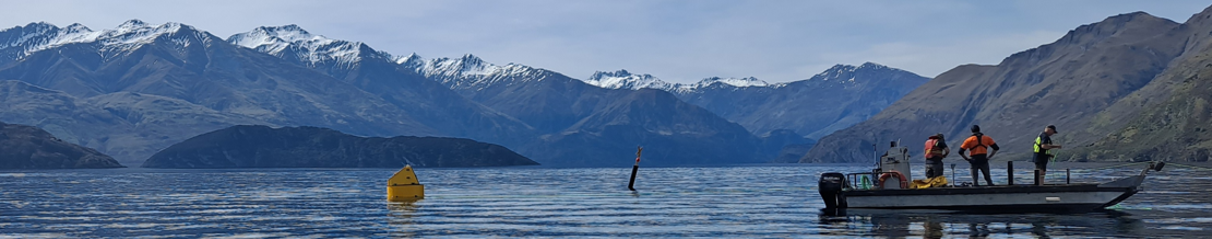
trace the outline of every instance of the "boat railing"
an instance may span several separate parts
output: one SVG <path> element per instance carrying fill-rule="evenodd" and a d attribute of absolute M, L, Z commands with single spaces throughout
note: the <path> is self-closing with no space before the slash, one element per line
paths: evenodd
<path fill-rule="evenodd" d="M 1007 175 L 1008 179 L 1007 184 L 1010 185 L 1014 185 L 1015 180 L 1014 179 L 1014 161 L 1007 161 Z M 1037 169 L 1033 170 L 1033 181 L 1034 185 L 1042 185 L 1046 182 L 1042 182 L 1041 179 L 1042 174 L 1045 173 Z M 1071 184 L 1070 173 L 1070 169 L 1066 167 L 1065 172 L 1065 184 Z"/>
<path fill-rule="evenodd" d="M 862 172 L 846 174 L 848 186 L 852 190 L 870 190 L 882 188 L 877 175 L 880 173 L 873 171 L 871 172 Z M 1015 185 L 1014 161 L 1007 161 L 1007 185 Z M 1044 185 L 1045 182 L 1040 181 L 1043 172 L 1036 170 L 1032 170 L 1034 178 L 1034 185 Z M 1065 184 L 1071 184 L 1071 174 L 1069 168 L 1065 168 Z M 953 163 L 952 168 L 953 175 L 956 170 Z"/>

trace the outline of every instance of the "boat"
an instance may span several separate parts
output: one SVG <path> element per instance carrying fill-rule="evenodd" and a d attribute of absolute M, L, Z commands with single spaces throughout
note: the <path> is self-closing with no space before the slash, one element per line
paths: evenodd
<path fill-rule="evenodd" d="M 1013 185 L 1013 167 L 1008 167 L 1009 184 L 990 186 L 950 185 L 923 188 L 913 188 L 908 180 L 912 178 L 908 149 L 893 142 L 887 153 L 877 158 L 876 168 L 869 172 L 848 173 L 832 172 L 820 174 L 819 191 L 827 209 L 861 208 L 866 209 L 929 209 L 995 213 L 1008 212 L 1075 212 L 1099 210 L 1116 205 L 1142 190 L 1141 186 L 1151 171 L 1159 171 L 1165 166 L 1165 162 L 1152 162 L 1138 174 L 1102 183 L 1070 183 L 1066 175 L 1066 184 L 1044 184 L 1038 183 L 1026 185 Z"/>

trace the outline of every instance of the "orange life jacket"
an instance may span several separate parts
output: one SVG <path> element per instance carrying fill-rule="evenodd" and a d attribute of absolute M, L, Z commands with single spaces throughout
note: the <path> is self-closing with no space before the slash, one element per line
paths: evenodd
<path fill-rule="evenodd" d="M 925 158 L 940 157 L 944 155 L 944 148 L 939 146 L 939 139 L 932 137 L 925 142 Z"/>

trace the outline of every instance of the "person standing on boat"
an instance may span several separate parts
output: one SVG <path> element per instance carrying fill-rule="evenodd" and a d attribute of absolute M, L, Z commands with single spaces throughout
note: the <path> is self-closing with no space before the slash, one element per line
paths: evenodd
<path fill-rule="evenodd" d="M 1054 125 L 1048 125 L 1042 133 L 1037 138 L 1034 143 L 1034 154 L 1033 161 L 1035 164 L 1035 170 L 1038 171 L 1039 178 L 1036 182 L 1043 184 L 1046 172 L 1047 164 L 1055 155 L 1052 149 L 1057 149 L 1062 148 L 1062 145 L 1054 145 L 1050 137 L 1051 136 L 1057 133 L 1056 129 Z"/>
<path fill-rule="evenodd" d="M 961 156 L 970 163 L 971 167 L 972 176 L 975 186 L 979 186 L 979 179 L 978 170 L 982 172 L 988 186 L 992 186 L 993 184 L 990 174 L 989 161 L 996 153 L 1000 148 L 991 137 L 981 134 L 979 125 L 973 125 L 971 129 L 973 135 L 965 140 L 958 151 Z M 963 154 L 967 150 L 971 150 L 969 155 Z M 988 151 L 991 147 L 992 151 Z"/>
<path fill-rule="evenodd" d="M 940 133 L 929 137 L 929 138 L 925 143 L 925 148 L 926 176 L 928 178 L 932 178 L 944 175 L 944 165 L 942 161 L 944 158 L 948 156 L 950 151 L 945 141 L 943 134 Z"/>

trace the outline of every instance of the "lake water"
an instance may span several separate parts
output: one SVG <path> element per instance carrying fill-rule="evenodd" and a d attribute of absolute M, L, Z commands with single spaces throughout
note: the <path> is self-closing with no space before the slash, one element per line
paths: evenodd
<path fill-rule="evenodd" d="M 800 238 L 805 237 L 897 237 L 924 238 L 980 236 L 995 237 L 1191 237 L 1212 236 L 1212 171 L 1171 166 L 1149 178 L 1145 190 L 1110 211 L 1078 214 L 969 215 L 943 212 L 861 211 L 835 217 L 822 213 L 823 204 L 816 193 L 816 179 L 821 172 L 867 170 L 865 165 L 770 165 L 762 166 L 683 168 L 641 168 L 634 194 L 626 189 L 630 168 L 563 169 L 541 168 L 417 169 L 428 197 L 412 204 L 385 203 L 385 181 L 396 169 L 336 170 L 156 170 L 139 169 L 0 172 L 0 238 L 126 237 L 309 238 L 352 237 L 648 237 Z M 1125 169 L 1074 170 L 1074 181 L 1104 181 L 1138 172 L 1144 166 Z M 997 182 L 1005 182 L 1005 170 L 995 170 Z M 1054 182 L 1064 182 L 1062 173 L 1053 175 Z"/>

